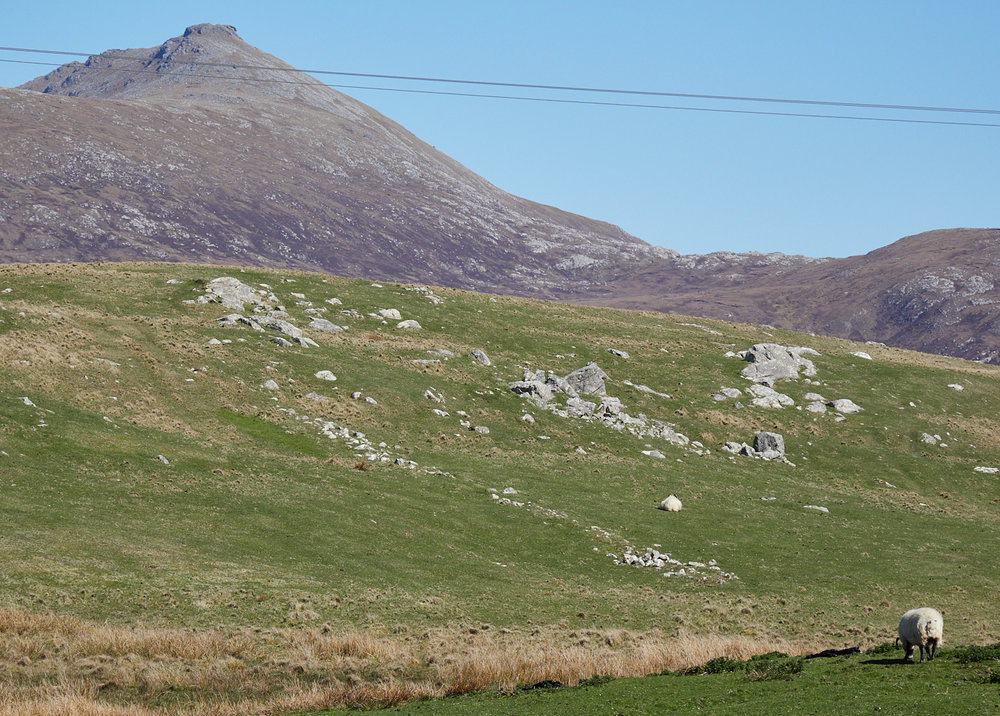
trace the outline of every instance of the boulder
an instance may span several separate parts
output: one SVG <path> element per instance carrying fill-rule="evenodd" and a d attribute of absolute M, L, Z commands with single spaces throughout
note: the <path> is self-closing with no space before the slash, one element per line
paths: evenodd
<path fill-rule="evenodd" d="M 772 459 L 779 457 L 783 457 L 785 453 L 785 447 L 782 435 L 777 433 L 761 431 L 754 434 L 753 449 L 757 452 L 762 453 L 765 458 Z"/>
<path fill-rule="evenodd" d="M 220 277 L 210 281 L 206 287 L 206 293 L 210 298 L 233 310 L 242 311 L 245 303 L 251 303 L 257 305 L 259 301 L 259 297 L 253 288 L 232 277 Z"/>
<path fill-rule="evenodd" d="M 490 359 L 487 354 L 483 351 L 479 349 L 475 349 L 471 351 L 471 357 L 477 362 L 485 366 L 491 366 L 492 364 Z"/>
<path fill-rule="evenodd" d="M 627 360 L 630 358 L 630 354 L 625 351 L 620 350 L 613 348 L 609 348 L 605 351 L 613 355 Z"/>
<path fill-rule="evenodd" d="M 565 376 L 565 381 L 578 393 L 585 394 L 606 395 L 606 387 L 605 380 L 608 376 L 595 362 L 590 362 L 583 367 L 573 371 Z"/>
<path fill-rule="evenodd" d="M 815 351 L 805 347 L 788 347 L 771 343 L 761 343 L 754 345 L 744 353 L 744 359 L 750 364 L 742 370 L 741 375 L 754 382 L 772 386 L 775 381 L 783 379 L 798 379 L 800 370 L 808 377 L 816 375 L 815 365 L 808 358 L 802 358 L 803 354 L 820 355 Z"/>
<path fill-rule="evenodd" d="M 827 405 L 834 410 L 843 414 L 851 414 L 860 412 L 864 409 L 859 406 L 849 399 L 839 399 L 828 402 Z"/>
<path fill-rule="evenodd" d="M 340 326 L 328 320 L 319 318 L 314 318 L 308 325 L 307 327 L 328 332 L 339 332 L 344 329 Z"/>
<path fill-rule="evenodd" d="M 422 329 L 421 325 L 415 320 L 411 319 L 407 319 L 399 322 L 396 326 L 399 329 Z"/>
<path fill-rule="evenodd" d="M 322 370 L 315 373 L 315 377 L 322 380 L 331 381 L 336 381 L 337 379 L 335 375 L 329 370 Z"/>
<path fill-rule="evenodd" d="M 393 308 L 387 309 L 379 309 L 378 313 L 384 318 L 388 320 L 401 320 L 401 315 L 398 310 Z"/>

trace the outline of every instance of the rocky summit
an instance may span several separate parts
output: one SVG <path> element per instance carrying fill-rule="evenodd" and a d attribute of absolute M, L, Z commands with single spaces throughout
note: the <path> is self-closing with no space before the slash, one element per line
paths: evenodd
<path fill-rule="evenodd" d="M 507 194 L 367 106 L 242 41 L 233 26 L 201 24 L 153 48 L 108 51 L 63 66 L 16 89 L 0 89 L 0 262 L 186 261 L 317 270 L 342 276 L 419 283 L 590 304 L 675 312 L 803 330 L 1000 363 L 999 229 L 951 229 L 912 236 L 861 257 L 828 259 L 759 252 L 686 255 L 648 244 L 612 225 Z"/>

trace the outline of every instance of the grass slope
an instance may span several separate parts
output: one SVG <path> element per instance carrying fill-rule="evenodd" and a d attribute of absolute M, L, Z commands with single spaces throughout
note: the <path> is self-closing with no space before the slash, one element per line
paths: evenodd
<path fill-rule="evenodd" d="M 420 642 L 420 669 L 369 673 L 372 682 L 436 673 L 433 642 L 491 639 L 496 648 L 517 649 L 543 640 L 547 648 L 615 649 L 616 632 L 655 640 L 719 634 L 804 650 L 885 642 L 903 610 L 928 603 L 944 612 L 949 643 L 979 643 L 998 639 L 998 477 L 972 468 L 999 465 L 996 367 L 754 326 L 539 302 L 438 289 L 439 303 L 411 287 L 288 272 L 145 264 L 141 265 L 14 265 L 0 267 L 0 344 L 0 516 L 10 528 L 1 535 L 0 605 L 16 615 L 54 615 L 127 629 L 356 631 L 377 639 Z M 540 410 L 506 389 L 527 367 L 564 373 L 597 361 L 629 414 L 663 420 L 711 451 L 706 455 Z M 820 386 L 787 380 L 775 386 L 802 405 L 805 392 L 851 398 L 865 410 L 842 421 L 798 409 L 735 408 L 709 397 L 722 386 L 746 387 L 740 360 L 722 355 L 764 341 L 813 347 Z M 296 292 L 349 330 L 334 334 L 305 330 L 320 346 L 281 348 L 248 327 L 219 328 L 215 319 L 231 311 L 216 304 L 191 304 L 210 279 L 223 275 L 270 285 L 297 325 L 309 323 Z M 613 564 L 625 545 L 659 548 L 684 562 L 715 560 L 735 581 L 688 579 Z M 781 432 L 793 466 L 731 456 L 719 449 L 725 440 L 748 441 L 759 428 Z M 122 676 L 95 698 L 112 703 L 190 704 L 201 698 L 196 687 L 167 698 L 161 684 L 133 694 Z M 7 680 L 38 689 L 55 675 L 10 646 L 0 657 Z M 419 467 L 411 469 L 371 459 L 345 439 L 324 436 L 317 420 L 333 421 Z M 329 676 L 307 668 L 295 678 L 312 688 L 351 682 L 353 666 Z M 220 654 L 253 669 L 280 658 L 264 647 Z M 423 326 L 409 332 L 368 314 L 394 307 Z M 682 496 L 684 511 L 670 515 L 655 508 L 670 491 Z M 508 487 L 522 506 L 502 504 L 488 492 Z M 475 347 L 487 351 L 494 365 L 481 366 L 468 357 Z M 940 435 L 947 448 L 921 442 L 923 432 Z M 461 411 L 489 435 L 463 428 Z M 335 384 L 313 377 L 325 368 L 338 375 Z M 638 390 L 625 380 L 671 395 L 670 399 Z M 445 398 L 441 404 L 424 397 L 429 388 Z M 485 683 L 514 685 L 526 676 Z"/>

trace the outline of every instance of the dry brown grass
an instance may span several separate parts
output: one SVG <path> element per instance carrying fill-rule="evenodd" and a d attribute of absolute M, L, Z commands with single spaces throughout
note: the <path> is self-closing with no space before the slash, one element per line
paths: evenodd
<path fill-rule="evenodd" d="M 794 644 L 741 636 L 645 633 L 618 630 L 569 631 L 555 627 L 528 631 L 449 627 L 420 633 L 334 633 L 330 628 L 202 630 L 163 629 L 96 624 L 67 617 L 0 608 L 0 716 L 19 714 L 78 714 L 100 716 L 140 716 L 168 714 L 267 714 L 341 707 L 386 707 L 409 701 L 484 690 L 509 690 L 550 678 L 570 685 L 595 675 L 636 676 L 691 667 L 718 656 L 742 658 L 776 649 L 796 654 Z"/>

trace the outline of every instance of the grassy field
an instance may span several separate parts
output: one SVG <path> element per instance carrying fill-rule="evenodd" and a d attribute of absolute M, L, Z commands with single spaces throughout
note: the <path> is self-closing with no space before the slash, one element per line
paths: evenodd
<path fill-rule="evenodd" d="M 298 273 L 154 264 L 0 266 L 0 330 L 0 555 L 0 689 L 11 712 L 57 712 L 60 697 L 100 712 L 282 712 L 519 687 L 549 678 L 572 684 L 597 675 L 635 676 L 693 667 L 717 656 L 744 658 L 776 649 L 795 655 L 832 647 L 877 645 L 891 639 L 903 610 L 929 604 L 943 611 L 948 645 L 992 643 L 999 638 L 1000 478 L 973 468 L 1000 466 L 997 367 L 815 336 L 683 317 L 582 307 Z M 661 420 L 706 448 L 705 454 L 539 409 L 506 388 L 528 368 L 565 373 L 596 360 L 628 413 Z M 710 397 L 723 386 L 746 389 L 741 360 L 723 355 L 763 341 L 814 348 L 818 382 L 781 381 L 775 387 L 803 406 L 806 392 L 851 399 L 865 409 L 842 420 L 795 409 L 738 408 Z M 247 326 L 221 328 L 215 320 L 232 310 L 194 302 L 211 279 L 225 275 L 270 287 L 297 326 L 306 327 L 309 307 L 348 329 L 335 334 L 304 328 L 319 347 L 280 347 Z M 737 578 L 664 577 L 662 571 L 614 564 L 628 545 L 718 567 Z M 783 433 L 791 465 L 730 455 L 719 448 L 727 440 L 751 442 L 756 429 Z M 669 676 L 599 686 L 609 690 L 689 682 Z M 390 307 L 423 327 L 405 331 L 377 314 Z M 685 502 L 679 514 L 655 509 L 671 491 Z M 468 355 L 484 349 L 493 365 L 479 365 Z M 334 371 L 336 383 L 314 377 L 319 370 Z M 922 442 L 922 433 L 941 436 L 937 446 Z"/>

